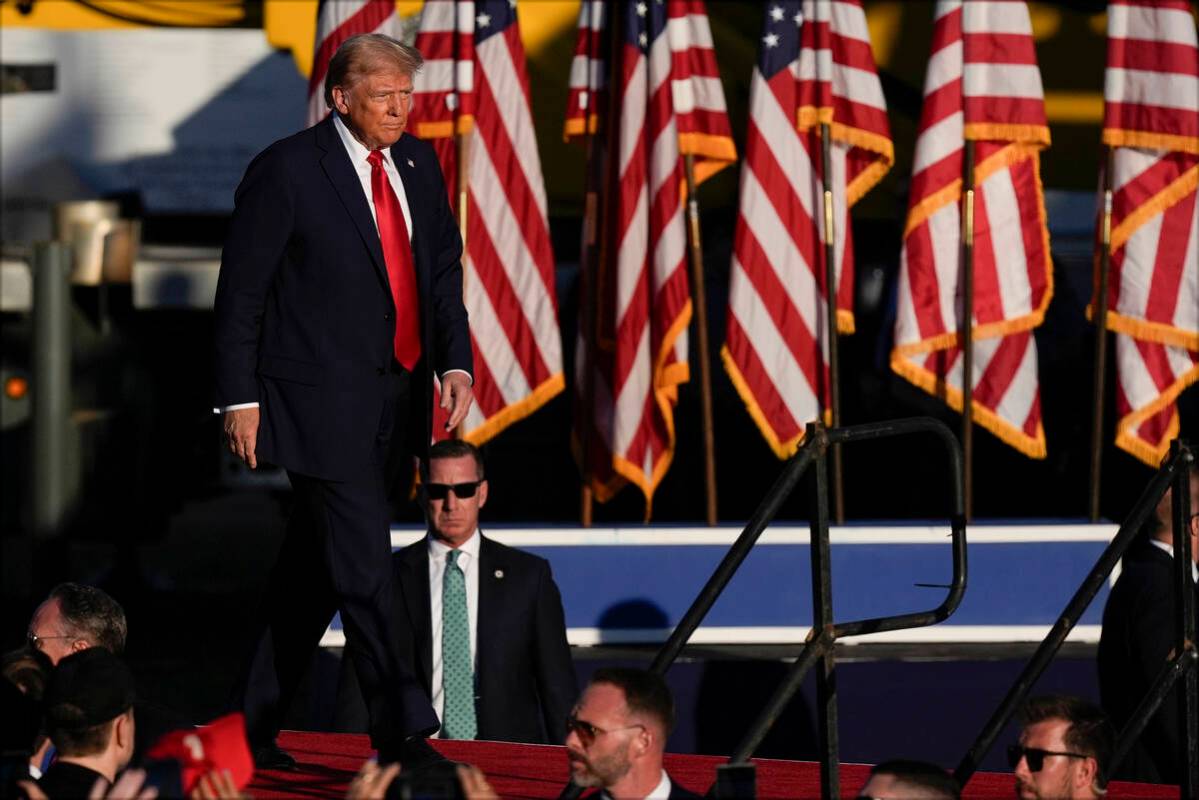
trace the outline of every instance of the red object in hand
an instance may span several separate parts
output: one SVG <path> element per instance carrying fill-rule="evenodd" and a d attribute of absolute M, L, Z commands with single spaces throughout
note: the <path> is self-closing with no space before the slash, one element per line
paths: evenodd
<path fill-rule="evenodd" d="M 183 791 L 188 794 L 195 788 L 201 777 L 215 770 L 228 770 L 239 791 L 249 784 L 254 772 L 254 766 L 246 737 L 244 716 L 240 713 L 233 713 L 217 719 L 207 725 L 191 730 L 174 731 L 161 738 L 146 754 L 146 760 L 173 760 L 179 762 Z"/>

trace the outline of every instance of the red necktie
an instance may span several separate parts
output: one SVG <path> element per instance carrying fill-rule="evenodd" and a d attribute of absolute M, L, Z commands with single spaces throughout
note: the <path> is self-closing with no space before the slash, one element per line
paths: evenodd
<path fill-rule="evenodd" d="M 380 238 L 396 315 L 393 345 L 395 358 L 405 369 L 412 370 L 421 355 L 421 343 L 416 281 L 411 245 L 402 209 L 383 167 L 382 151 L 370 151 L 367 159 L 372 168 L 371 179 L 372 194 Z"/>

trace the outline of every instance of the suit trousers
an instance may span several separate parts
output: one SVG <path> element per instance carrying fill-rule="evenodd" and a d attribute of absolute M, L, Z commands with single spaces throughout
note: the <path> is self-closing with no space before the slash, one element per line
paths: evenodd
<path fill-rule="evenodd" d="M 428 699 L 399 650 L 394 584 L 384 470 L 397 422 L 407 404 L 410 375 L 396 364 L 387 378 L 386 400 L 378 428 L 372 464 L 365 465 L 363 476 L 353 481 L 328 481 L 288 471 L 296 500 L 281 550 L 271 576 L 263 608 L 264 629 L 239 686 L 250 741 L 254 748 L 272 742 L 335 610 L 340 610 L 345 633 L 355 655 L 354 665 L 368 709 L 372 744 L 377 748 L 392 747 L 408 736 L 435 733 L 439 724 Z"/>

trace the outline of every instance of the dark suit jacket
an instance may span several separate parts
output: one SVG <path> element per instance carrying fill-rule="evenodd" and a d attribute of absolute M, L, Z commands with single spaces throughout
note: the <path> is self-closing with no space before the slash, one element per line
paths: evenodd
<path fill-rule="evenodd" d="M 1126 724 L 1167 661 L 1174 644 L 1175 616 L 1172 582 L 1173 560 L 1170 555 L 1145 541 L 1134 545 L 1124 559 L 1122 572 L 1112 590 L 1104 610 L 1101 639 L 1097 655 L 1101 704 L 1119 730 Z M 1177 687 L 1165 699 L 1115 776 L 1137 781 L 1177 783 L 1181 777 L 1183 753 Z"/>
<path fill-rule="evenodd" d="M 479 739 L 536 743 L 561 744 L 565 736 L 565 721 L 577 697 L 577 681 L 566 637 L 562 602 L 547 560 L 482 537 L 479 560 L 479 588 L 476 645 L 476 705 Z M 432 697 L 432 641 L 428 549 L 425 538 L 393 554 L 393 568 L 402 591 L 398 592 L 401 651 L 414 659 L 411 667 L 427 693 Z M 362 702 L 351 670 L 343 659 L 339 706 Z"/>
<path fill-rule="evenodd" d="M 223 254 L 215 304 L 217 407 L 256 401 L 262 406 L 257 448 L 258 458 L 319 479 L 342 480 L 359 478 L 368 464 L 384 409 L 384 377 L 391 366 L 395 311 L 379 238 L 363 188 L 331 118 L 270 146 L 251 162 L 235 195 L 236 206 Z M 422 362 L 415 368 L 412 403 L 418 424 L 407 426 L 412 441 L 428 444 L 431 430 L 431 370 L 472 369 L 472 354 L 461 288 L 461 242 L 433 147 L 406 134 L 391 149 L 411 210 L 413 252 L 421 312 Z"/>
<path fill-rule="evenodd" d="M 109 782 L 99 773 L 89 768 L 60 760 L 54 762 L 37 782 L 38 786 L 50 800 L 74 800 L 88 797 L 96 781 L 101 778 L 107 786 Z"/>

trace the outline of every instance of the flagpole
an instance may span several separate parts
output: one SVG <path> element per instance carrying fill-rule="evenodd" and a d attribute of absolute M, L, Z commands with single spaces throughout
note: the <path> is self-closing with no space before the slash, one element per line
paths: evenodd
<path fill-rule="evenodd" d="M 961 341 L 962 355 L 962 427 L 964 506 L 966 521 L 971 520 L 973 511 L 973 410 L 972 406 L 973 338 L 973 301 L 974 285 L 973 262 L 974 214 L 974 141 L 965 138 L 963 164 L 963 209 L 961 227 L 962 299 Z"/>
<path fill-rule="evenodd" d="M 1108 296 L 1113 188 L 1112 177 L 1114 162 L 1114 148 L 1106 148 L 1103 178 L 1103 214 L 1101 224 L 1100 249 L 1098 260 L 1098 278 L 1097 301 L 1093 309 L 1093 322 L 1095 326 L 1095 355 L 1094 359 L 1093 412 L 1089 515 L 1091 522 L 1099 522 L 1101 478 L 1107 337 L 1106 319 L 1108 307 Z"/>
<path fill-rule="evenodd" d="M 709 526 L 717 525 L 717 494 L 714 447 L 714 436 L 706 295 L 703 276 L 703 261 L 699 214 L 694 173 L 694 155 L 688 152 L 684 158 L 687 189 L 688 241 L 691 259 L 692 302 L 696 322 L 700 380 L 704 460 L 704 480 L 706 500 L 706 521 Z"/>
<path fill-rule="evenodd" d="M 582 527 L 590 527 L 592 523 L 594 500 L 592 465 L 592 454 L 594 447 L 595 405 L 594 400 L 601 304 L 600 291 L 600 273 L 605 265 L 611 215 L 600 212 L 600 201 L 608 203 L 608 187 L 617 185 L 607 153 L 597 146 L 601 125 L 608 134 L 613 130 L 614 93 L 620 86 L 620 61 L 622 40 L 618 32 L 620 3 L 610 3 L 605 8 L 604 30 L 608 37 L 606 98 L 601 98 L 598 87 L 591 87 L 588 97 L 590 104 L 594 104 L 596 124 L 593 132 L 588 115 L 584 114 L 584 133 L 586 137 L 585 214 L 580 265 L 583 283 L 582 324 L 584 328 L 585 369 L 583 382 L 581 447 L 583 463 L 581 472 L 583 483 L 580 494 L 580 522 Z"/>
<path fill-rule="evenodd" d="M 455 137 L 456 141 L 457 193 L 458 218 L 462 243 L 463 261 L 468 260 L 467 241 L 467 225 L 469 182 L 469 156 L 470 148 L 468 132 L 458 132 Z M 455 439 L 462 439 L 466 422 L 465 418 L 452 429 L 451 436 Z M 467 270 L 462 270 L 463 296 L 465 297 Z"/>
<path fill-rule="evenodd" d="M 837 290 L 835 254 L 835 222 L 831 168 L 831 125 L 822 122 L 820 126 L 823 198 L 826 304 L 826 332 L 828 343 L 829 370 L 830 426 L 835 429 L 840 426 L 839 355 L 837 313 Z M 840 444 L 833 444 L 831 450 L 830 465 L 834 506 L 834 520 L 838 525 L 845 522 L 843 477 Z"/>

